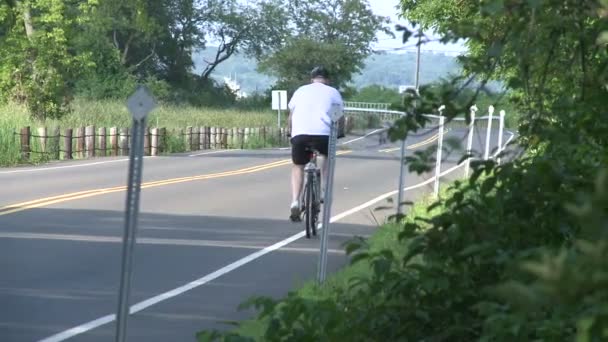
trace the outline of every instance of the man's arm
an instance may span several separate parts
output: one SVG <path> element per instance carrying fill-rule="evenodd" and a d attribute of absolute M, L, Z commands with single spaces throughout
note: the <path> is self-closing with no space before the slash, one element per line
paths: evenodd
<path fill-rule="evenodd" d="M 289 135 L 291 135 L 292 127 L 292 111 L 290 108 L 288 118 L 287 122 L 288 120 L 288 129 Z"/>
<path fill-rule="evenodd" d="M 287 121 L 288 125 L 288 131 L 290 136 L 291 136 L 292 128 L 292 120 L 293 112 L 295 109 L 297 98 L 298 91 L 296 90 L 288 103 L 288 117 Z"/>

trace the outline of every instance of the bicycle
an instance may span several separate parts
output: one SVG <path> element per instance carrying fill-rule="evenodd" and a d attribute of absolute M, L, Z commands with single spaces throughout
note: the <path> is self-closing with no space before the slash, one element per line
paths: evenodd
<path fill-rule="evenodd" d="M 300 195 L 301 211 L 305 215 L 306 237 L 311 238 L 311 232 L 315 237 L 317 234 L 317 227 L 318 217 L 321 210 L 321 172 L 317 165 L 317 158 L 319 154 L 319 151 L 313 148 L 307 147 L 306 151 L 310 153 L 310 161 L 305 165 L 304 170 L 305 175 L 304 179 L 303 190 Z"/>

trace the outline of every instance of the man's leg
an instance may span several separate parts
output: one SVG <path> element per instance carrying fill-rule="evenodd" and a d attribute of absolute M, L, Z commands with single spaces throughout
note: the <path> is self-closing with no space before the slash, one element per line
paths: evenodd
<path fill-rule="evenodd" d="M 328 161 L 328 149 L 329 137 L 320 137 L 318 143 L 317 148 L 321 153 L 319 156 L 319 160 L 321 171 L 321 201 L 324 201 L 325 187 L 327 183 L 328 169 L 329 164 Z"/>
<path fill-rule="evenodd" d="M 306 138 L 302 136 L 299 136 L 292 138 L 292 161 L 291 180 L 292 200 L 290 208 L 290 219 L 297 222 L 300 218 L 300 209 L 301 203 L 299 203 L 300 195 L 302 188 L 304 173 L 304 168 L 307 161 L 307 156 L 305 150 L 305 146 Z"/>
<path fill-rule="evenodd" d="M 292 164 L 291 180 L 292 190 L 292 204 L 299 200 L 303 182 L 304 165 L 300 165 Z"/>
<path fill-rule="evenodd" d="M 319 159 L 321 171 L 321 196 L 322 201 L 324 198 L 325 188 L 326 182 L 327 184 L 328 167 L 329 165 L 327 156 L 319 155 L 318 159 Z"/>

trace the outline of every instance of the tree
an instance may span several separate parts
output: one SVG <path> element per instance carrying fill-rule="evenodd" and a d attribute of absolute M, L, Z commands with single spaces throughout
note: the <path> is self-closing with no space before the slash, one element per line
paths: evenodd
<path fill-rule="evenodd" d="M 264 73 L 274 76 L 279 80 L 277 86 L 293 91 L 297 87 L 310 79 L 309 74 L 313 67 L 320 64 L 326 66 L 332 73 L 331 78 L 334 85 L 343 85 L 350 79 L 350 75 L 356 71 L 360 66 L 353 56 L 348 54 L 348 50 L 343 44 L 319 42 L 308 38 L 292 38 L 286 43 L 285 47 L 263 60 L 259 66 L 259 70 Z"/>
<path fill-rule="evenodd" d="M 469 55 L 459 59 L 468 75 L 486 79 L 499 79 L 505 82 L 511 91 L 512 98 L 526 112 L 521 123 L 521 130 L 526 133 L 529 142 L 541 141 L 540 136 L 549 130 L 566 129 L 585 123 L 586 130 L 599 138 L 599 127 L 590 118 L 601 110 L 599 105 L 606 97 L 606 50 L 598 41 L 599 33 L 606 29 L 606 21 L 599 18 L 599 1 L 550 0 L 540 1 L 478 1 L 402 0 L 402 7 L 406 18 L 419 23 L 424 31 L 433 28 L 444 35 L 443 42 L 459 38 L 468 39 Z M 572 111 L 588 113 L 572 117 Z M 564 92 L 572 95 L 565 97 Z M 602 130 L 607 128 L 601 123 Z"/>
<path fill-rule="evenodd" d="M 247 50 L 261 63 L 261 71 L 279 77 L 279 83 L 292 89 L 304 81 L 312 65 L 324 63 L 333 71 L 335 84 L 338 88 L 351 80 L 353 74 L 360 70 L 366 57 L 371 53 L 371 45 L 376 39 L 376 34 L 380 31 L 391 34 L 384 25 L 388 23 L 388 19 L 375 15 L 371 10 L 367 1 L 363 0 L 323 0 L 303 1 L 289 0 L 285 8 L 275 8 L 274 10 L 282 19 L 283 23 L 271 27 L 275 30 L 268 34 L 277 37 L 264 44 L 265 49 L 255 48 Z M 269 1 L 264 4 L 268 6 L 275 2 Z M 280 33 L 288 36 L 279 37 Z"/>
<path fill-rule="evenodd" d="M 90 52 L 76 51 L 72 47 L 73 38 L 77 33 L 79 23 L 86 22 L 91 18 L 86 15 L 91 5 L 84 3 L 74 4 L 68 1 L 41 0 L 37 1 L 24 0 L 22 1 L 4 1 L 0 5 L 1 32 L 0 43 L 3 47 L 0 51 L 0 58 L 3 62 L 0 71 L 0 93 L 4 99 L 10 99 L 25 103 L 35 118 L 59 117 L 67 111 L 71 96 L 73 80 L 85 69 L 90 66 Z"/>

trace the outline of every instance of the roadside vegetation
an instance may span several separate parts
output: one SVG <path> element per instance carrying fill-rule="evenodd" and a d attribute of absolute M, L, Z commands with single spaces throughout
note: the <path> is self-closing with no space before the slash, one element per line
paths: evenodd
<path fill-rule="evenodd" d="M 246 303 L 258 310 L 253 320 L 238 323 L 234 330 L 199 332 L 198 341 L 603 341 L 608 339 L 608 176 L 608 123 L 605 119 L 608 102 L 608 4 L 604 1 L 554 0 L 516 1 L 488 1 L 400 0 L 403 18 L 417 22 L 421 30 L 437 29 L 447 41 L 465 38 L 470 52 L 460 59 L 466 75 L 445 81 L 439 92 L 423 85 L 419 94 L 406 94 L 401 105 L 414 115 L 404 118 L 390 134 L 393 139 L 402 138 L 425 124 L 424 114 L 446 105 L 444 113 L 449 119 L 467 114 L 469 106 L 477 101 L 476 92 L 463 99 L 463 86 L 475 79 L 480 85 L 495 79 L 509 86 L 507 98 L 519 114 L 517 149 L 507 149 L 500 165 L 493 160 L 473 162 L 471 178 L 456 182 L 440 198 L 386 224 L 369 240 L 354 239 L 346 248 L 352 258 L 352 264 L 319 288 L 306 286 L 282 298 L 255 297 Z M 432 164 L 432 153 L 417 153 L 407 159 L 409 172 L 427 172 Z M 404 39 L 416 40 L 416 33 L 403 28 Z"/>

